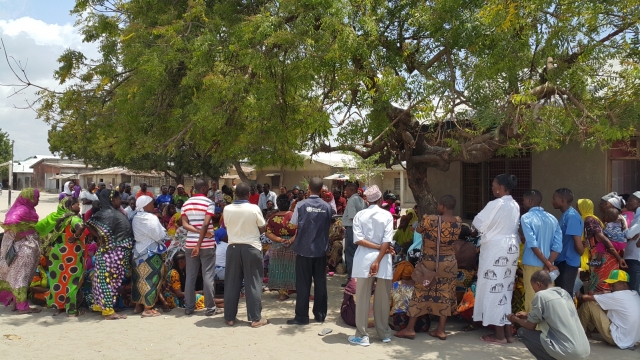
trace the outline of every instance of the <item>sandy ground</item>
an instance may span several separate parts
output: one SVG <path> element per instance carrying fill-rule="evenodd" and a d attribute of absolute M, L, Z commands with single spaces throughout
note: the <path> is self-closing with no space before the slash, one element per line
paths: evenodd
<path fill-rule="evenodd" d="M 106 359 L 136 358 L 141 359 L 157 359 L 203 357 L 282 359 L 330 359 L 333 355 L 345 359 L 384 359 L 388 358 L 423 359 L 534 359 L 520 342 L 506 346 L 491 345 L 480 340 L 480 336 L 490 331 L 484 330 L 467 333 L 459 331 L 465 323 L 452 318 L 447 326 L 448 338 L 445 342 L 419 333 L 415 341 L 395 338 L 388 344 L 382 344 L 375 335 L 371 336 L 371 346 L 367 348 L 350 345 L 345 339 L 355 331 L 343 323 L 339 313 L 342 296 L 340 285 L 345 279 L 341 276 L 329 277 L 329 314 L 324 324 L 313 323 L 307 326 L 288 326 L 285 321 L 294 315 L 295 295 L 285 302 L 277 302 L 277 292 L 263 294 L 263 314 L 271 323 L 259 329 L 252 329 L 246 321 L 246 310 L 242 299 L 238 316 L 240 322 L 231 328 L 225 325 L 221 314 L 209 319 L 201 311 L 186 317 L 182 310 L 176 309 L 160 317 L 143 319 L 128 312 L 129 319 L 105 322 L 98 313 L 89 313 L 79 318 L 52 317 L 53 310 L 44 309 L 42 313 L 33 315 L 14 315 L 8 308 L 0 307 L 0 359 L 85 359 L 89 358 Z M 591 359 L 615 358 L 620 359 L 638 359 L 640 351 L 625 351 L 610 347 L 598 341 L 592 341 Z M 41 217 L 55 210 L 57 196 L 43 195 L 37 209 Z M 7 191 L 0 196 L 0 222 L 7 207 Z M 324 337 L 317 336 L 323 328 L 331 328 L 334 332 Z"/>

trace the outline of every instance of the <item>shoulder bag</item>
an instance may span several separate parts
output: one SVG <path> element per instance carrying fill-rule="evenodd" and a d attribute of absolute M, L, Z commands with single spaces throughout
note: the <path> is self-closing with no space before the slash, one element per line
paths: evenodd
<path fill-rule="evenodd" d="M 437 243 L 436 262 L 435 271 L 428 269 L 426 265 L 421 261 L 417 264 L 412 274 L 412 280 L 417 284 L 421 284 L 425 287 L 430 287 L 434 282 L 439 266 L 440 245 L 441 237 L 441 216 L 438 216 L 438 228 Z"/>

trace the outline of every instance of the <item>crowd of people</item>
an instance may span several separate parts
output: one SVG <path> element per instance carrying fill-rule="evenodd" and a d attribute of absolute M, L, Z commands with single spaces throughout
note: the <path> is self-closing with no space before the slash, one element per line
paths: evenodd
<path fill-rule="evenodd" d="M 589 337 L 597 332 L 602 340 L 621 349 L 633 349 L 640 336 L 640 242 L 640 191 L 629 195 L 607 194 L 599 200 L 600 219 L 591 200 L 579 198 L 574 209 L 574 193 L 565 187 L 555 191 L 549 204 L 562 213 L 560 221 L 544 209 L 543 193 L 529 189 L 520 200 L 510 196 L 517 183 L 515 176 L 504 174 L 493 179 L 492 190 L 494 197 L 468 226 L 455 214 L 456 198 L 447 194 L 438 200 L 436 214 L 418 216 L 417 207 L 403 212 L 395 196 L 374 186 L 360 188 L 355 182 L 330 192 L 320 178 L 310 178 L 307 189 L 280 187 L 278 195 L 267 184 L 254 186 L 244 183 L 220 188 L 198 179 L 188 193 L 183 185 L 161 187 L 157 197 L 144 182 L 134 195 L 130 184 L 120 184 L 115 190 L 91 183 L 85 191 L 71 182 L 65 184 L 57 210 L 41 220 L 36 211 L 40 194 L 37 189 L 23 189 L 6 216 L 0 256 L 0 300 L 21 314 L 40 312 L 33 304 L 55 309 L 54 315 L 80 316 L 87 310 L 99 312 L 108 320 L 126 319 L 122 310 L 130 308 L 144 318 L 182 307 L 188 316 L 201 309 L 208 316 L 222 314 L 228 326 L 236 325 L 239 299 L 246 298 L 248 320 L 255 329 L 269 323 L 262 313 L 263 292 L 276 291 L 281 302 L 296 294 L 294 315 L 288 325 L 309 325 L 311 309 L 315 322 L 324 322 L 328 311 L 327 276 L 346 272 L 344 299 L 340 313 L 345 323 L 356 328 L 348 342 L 364 346 L 370 345 L 369 326 L 384 344 L 396 338 L 415 339 L 417 331 L 446 341 L 446 320 L 455 314 L 469 320 L 464 332 L 486 327 L 494 331 L 481 339 L 492 344 L 512 343 L 517 335 L 537 359 L 580 359 L 590 355 Z M 430 331 L 431 319 L 437 317 L 439 323 Z"/>

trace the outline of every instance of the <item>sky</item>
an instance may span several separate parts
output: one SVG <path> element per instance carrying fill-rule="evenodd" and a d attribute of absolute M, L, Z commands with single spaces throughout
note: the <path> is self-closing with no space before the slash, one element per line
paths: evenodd
<path fill-rule="evenodd" d="M 0 37 L 4 42 L 7 54 L 26 66 L 26 73 L 32 83 L 52 89 L 63 89 L 53 78 L 53 72 L 58 68 L 57 59 L 67 47 L 82 51 L 90 58 L 97 55 L 94 45 L 82 44 L 82 39 L 73 25 L 76 19 L 68 13 L 75 4 L 75 0 L 0 0 Z M 47 136 L 49 125 L 36 118 L 36 113 L 32 110 L 15 109 L 15 107 L 24 107 L 29 100 L 34 100 L 36 89 L 30 88 L 13 96 L 16 88 L 12 87 L 0 86 L 0 129 L 8 133 L 10 138 L 15 141 L 14 158 L 20 160 L 33 155 L 46 155 L 50 154 Z M 4 52 L 0 49 L 0 84 L 19 84 L 4 58 Z"/>

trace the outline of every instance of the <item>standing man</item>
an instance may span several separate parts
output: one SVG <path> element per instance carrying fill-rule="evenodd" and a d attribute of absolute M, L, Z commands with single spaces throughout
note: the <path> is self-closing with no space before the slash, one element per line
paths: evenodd
<path fill-rule="evenodd" d="M 605 282 L 610 285 L 611 292 L 597 295 L 578 295 L 583 302 L 578 311 L 579 317 L 585 332 L 589 334 L 592 330 L 597 330 L 606 342 L 621 349 L 633 349 L 635 345 L 640 339 L 640 298 L 637 292 L 628 288 L 629 275 L 623 270 L 612 270 Z"/>
<path fill-rule="evenodd" d="M 96 196 L 99 196 L 100 192 L 105 189 L 106 189 L 106 184 L 103 182 L 99 182 L 97 186 L 97 188 L 95 192 Z"/>
<path fill-rule="evenodd" d="M 136 199 L 137 199 L 141 196 L 145 195 L 155 199 L 155 198 L 154 194 L 150 191 L 148 191 L 148 186 L 146 182 L 142 182 L 138 185 L 140 186 L 140 190 L 136 193 Z"/>
<path fill-rule="evenodd" d="M 362 197 L 357 194 L 358 188 L 354 182 L 347 185 L 345 190 L 348 198 L 346 208 L 342 217 L 342 222 L 345 229 L 345 259 L 347 274 L 347 281 L 341 287 L 346 287 L 352 275 L 351 276 L 353 260 L 357 247 L 354 241 L 353 224 L 353 219 L 357 213 L 366 208 L 366 205 Z"/>
<path fill-rule="evenodd" d="M 257 328 L 269 323 L 261 314 L 262 308 L 261 300 L 264 265 L 260 235 L 265 232 L 265 221 L 261 211 L 258 206 L 249 203 L 250 186 L 245 183 L 238 183 L 236 187 L 236 200 L 231 204 L 225 206 L 223 212 L 228 239 L 228 246 L 226 256 L 224 303 L 225 301 L 224 315 L 227 325 L 231 326 L 235 324 L 242 285 L 244 280 L 246 295 L 247 315 L 252 327 Z"/>
<path fill-rule="evenodd" d="M 195 284 L 199 271 L 201 267 L 204 287 L 203 292 L 206 310 L 205 315 L 210 316 L 220 313 L 214 303 L 214 285 L 216 254 L 213 223 L 209 220 L 214 216 L 215 206 L 212 201 L 205 196 L 208 186 L 204 180 L 198 179 L 194 185 L 196 193 L 184 204 L 181 210 L 182 224 L 187 233 L 185 248 L 186 262 L 186 278 L 184 294 L 185 298 L 185 315 L 192 315 L 195 309 Z"/>
<path fill-rule="evenodd" d="M 552 287 L 553 283 L 548 272 L 544 270 L 539 270 L 532 274 L 530 281 L 535 293 L 530 312 L 526 313 L 522 312 L 515 315 L 508 315 L 508 319 L 511 323 L 521 325 L 518 334 L 521 340 L 536 359 L 582 359 L 588 357 L 590 353 L 590 344 L 581 324 L 573 301 L 573 297 L 563 289 L 556 287 Z M 537 326 L 542 331 L 536 331 Z"/>
<path fill-rule="evenodd" d="M 635 191 L 629 198 L 626 205 L 627 210 L 635 213 L 634 219 L 631 223 L 626 235 L 629 240 L 627 243 L 624 253 L 624 258 L 627 264 L 630 279 L 629 282 L 629 286 L 631 290 L 640 291 L 640 249 L 638 243 L 638 236 L 640 233 L 640 191 Z"/>
<path fill-rule="evenodd" d="M 525 239 L 522 261 L 523 267 L 523 280 L 525 292 L 525 312 L 530 312 L 535 292 L 532 286 L 531 278 L 534 273 L 544 269 L 550 272 L 557 269 L 553 264 L 558 255 L 562 250 L 562 231 L 556 218 L 551 214 L 547 212 L 540 206 L 542 202 L 542 194 L 537 190 L 529 190 L 524 194 L 523 201 L 523 208 L 526 212 L 521 218 L 521 224 Z"/>
<path fill-rule="evenodd" d="M 129 199 L 134 197 L 131 193 L 131 185 L 128 183 L 124 183 L 122 186 L 122 188 L 120 190 L 121 199 L 123 203 L 128 203 Z"/>
<path fill-rule="evenodd" d="M 161 195 L 158 196 L 155 200 L 155 204 L 158 209 L 164 204 L 169 204 L 173 203 L 173 198 L 169 193 L 169 191 L 167 185 L 162 185 L 161 188 Z"/>
<path fill-rule="evenodd" d="M 309 324 L 309 303 L 312 280 L 314 287 L 314 298 L 313 313 L 317 322 L 324 322 L 327 313 L 328 301 L 326 275 L 326 252 L 328 247 L 329 231 L 332 215 L 332 210 L 329 204 L 320 197 L 323 184 L 322 179 L 315 177 L 309 180 L 310 197 L 296 205 L 290 224 L 295 226 L 297 230 L 292 249 L 296 256 L 295 272 L 296 276 L 296 289 L 297 295 L 295 313 L 295 318 L 286 322 L 290 325 L 304 325 Z"/>
<path fill-rule="evenodd" d="M 573 291 L 578 274 L 582 255 L 585 250 L 585 246 L 582 240 L 582 236 L 584 228 L 584 224 L 581 216 L 572 206 L 574 196 L 571 190 L 566 188 L 560 188 L 554 192 L 552 203 L 554 208 L 563 212 L 560 222 L 562 234 L 562 250 L 554 263 L 558 268 L 560 273 L 559 277 L 555 280 L 555 285 L 562 288 L 573 296 Z"/>
<path fill-rule="evenodd" d="M 258 205 L 259 201 L 260 195 L 257 191 L 255 186 L 252 185 L 250 188 L 250 192 L 249 201 L 251 204 Z"/>
<path fill-rule="evenodd" d="M 263 191 L 260 195 L 258 205 L 261 210 L 264 214 L 266 214 L 267 208 L 267 201 L 271 200 L 272 201 L 274 205 L 274 209 L 277 209 L 276 200 L 277 197 L 275 193 L 276 192 L 270 191 L 270 185 L 266 183 L 265 183 L 263 187 Z"/>
<path fill-rule="evenodd" d="M 367 330 L 370 306 L 370 295 L 375 280 L 376 284 L 374 299 L 374 320 L 377 333 L 383 344 L 391 341 L 391 330 L 389 326 L 389 317 L 390 301 L 393 273 L 391 256 L 388 252 L 393 238 L 393 216 L 381 207 L 382 202 L 382 194 L 376 184 L 366 189 L 365 194 L 370 204 L 369 208 L 359 212 L 353 220 L 353 233 L 358 247 L 353 262 L 352 277 L 357 279 L 356 288 L 356 334 L 347 338 L 350 343 L 363 346 L 369 346 L 369 338 Z"/>
<path fill-rule="evenodd" d="M 95 182 L 90 182 L 87 190 L 83 190 L 80 195 L 79 200 L 82 202 L 81 213 L 83 215 L 92 208 L 93 201 L 99 201 L 98 196 L 94 192 L 96 186 Z"/>

